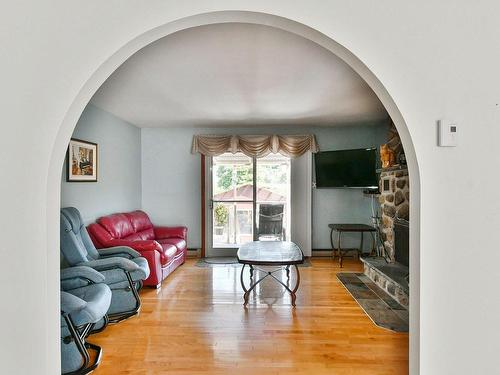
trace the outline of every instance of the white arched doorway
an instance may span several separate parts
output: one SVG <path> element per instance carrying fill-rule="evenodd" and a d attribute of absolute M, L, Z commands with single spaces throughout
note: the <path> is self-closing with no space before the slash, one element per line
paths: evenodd
<path fill-rule="evenodd" d="M 406 124 L 394 101 L 383 85 L 377 78 L 357 57 L 344 47 L 327 36 L 303 24 L 277 16 L 263 13 L 232 11 L 225 11 L 201 14 L 181 19 L 150 30 L 136 37 L 118 50 L 98 68 L 81 89 L 71 105 L 58 131 L 53 148 L 48 175 L 47 198 L 47 247 L 52 250 L 47 254 L 47 268 L 48 280 L 47 287 L 48 317 L 54 317 L 48 320 L 48 353 L 57 353 L 59 346 L 58 328 L 59 324 L 58 292 L 59 286 L 59 227 L 60 175 L 68 142 L 81 114 L 93 95 L 110 75 L 133 54 L 154 41 L 181 30 L 197 26 L 231 22 L 261 24 L 291 32 L 314 42 L 341 58 L 366 81 L 382 102 L 395 124 L 401 137 L 407 158 L 411 184 L 412 200 L 410 215 L 412 226 L 410 234 L 410 276 L 410 373 L 418 374 L 419 350 L 419 275 L 420 253 L 419 249 L 420 229 L 420 179 L 416 153 Z"/>

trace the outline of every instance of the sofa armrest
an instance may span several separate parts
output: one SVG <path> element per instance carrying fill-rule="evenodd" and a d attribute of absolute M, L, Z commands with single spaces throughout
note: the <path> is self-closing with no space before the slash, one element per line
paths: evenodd
<path fill-rule="evenodd" d="M 161 226 L 155 226 L 154 229 L 155 238 L 158 239 L 165 239 L 174 237 L 181 238 L 185 240 L 186 240 L 187 234 L 187 227 L 183 226 L 175 226 L 171 227 Z"/>
<path fill-rule="evenodd" d="M 133 259 L 141 256 L 141 254 L 135 250 L 128 246 L 113 246 L 115 247 L 111 247 L 102 249 L 97 249 L 98 253 L 99 253 L 100 257 L 104 258 L 111 257 L 122 257 L 130 259 Z"/>
<path fill-rule="evenodd" d="M 141 255 L 147 260 L 150 270 L 150 274 L 148 278 L 144 281 L 145 285 L 155 286 L 161 283 L 163 279 L 162 264 L 162 258 L 164 257 L 163 253 L 156 250 L 146 250 L 141 252 Z"/>
<path fill-rule="evenodd" d="M 119 257 L 108 257 L 110 258 L 105 258 L 84 262 L 78 265 L 84 265 L 92 268 L 98 271 L 102 271 L 114 269 L 118 268 L 128 272 L 132 272 L 141 269 L 138 265 L 132 261 L 128 259 Z"/>

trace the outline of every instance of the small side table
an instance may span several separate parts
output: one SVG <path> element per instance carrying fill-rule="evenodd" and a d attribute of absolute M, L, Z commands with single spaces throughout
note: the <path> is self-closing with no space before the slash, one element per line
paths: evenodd
<path fill-rule="evenodd" d="M 333 259 L 335 259 L 335 248 L 333 238 L 333 232 L 337 231 L 338 235 L 337 240 L 337 249 L 339 258 L 339 262 L 341 269 L 343 265 L 343 258 L 349 250 L 343 250 L 341 246 L 341 241 L 342 233 L 347 232 L 356 232 L 361 234 L 360 248 L 356 250 L 358 254 L 358 258 L 361 255 L 363 247 L 364 237 L 364 232 L 370 232 L 372 239 L 372 245 L 371 256 L 375 251 L 375 238 L 374 233 L 377 232 L 376 228 L 372 226 L 364 224 L 329 224 L 328 226 L 331 230 L 330 234 L 330 238 L 333 254 Z"/>

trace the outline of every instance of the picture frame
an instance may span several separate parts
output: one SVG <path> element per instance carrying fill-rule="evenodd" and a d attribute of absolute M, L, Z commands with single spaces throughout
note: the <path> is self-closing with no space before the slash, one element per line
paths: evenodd
<path fill-rule="evenodd" d="M 74 138 L 71 138 L 68 148 L 67 155 L 67 182 L 97 182 L 98 174 L 98 147 L 97 143 L 90 142 Z"/>

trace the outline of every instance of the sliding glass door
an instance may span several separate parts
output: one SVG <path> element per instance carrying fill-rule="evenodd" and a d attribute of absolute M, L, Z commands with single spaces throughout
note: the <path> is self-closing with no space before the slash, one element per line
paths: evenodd
<path fill-rule="evenodd" d="M 251 158 L 241 153 L 233 154 L 228 153 L 210 159 L 209 189 L 207 229 L 208 238 L 207 256 L 221 256 L 234 255 L 236 251 L 242 244 L 255 240 L 289 240 L 290 236 L 290 160 L 280 155 L 269 155 L 260 159 Z"/>
<path fill-rule="evenodd" d="M 254 180 L 254 160 L 242 154 L 225 154 L 220 156 L 212 158 L 212 197 L 211 201 L 212 221 L 212 248 L 237 248 L 241 244 L 253 240 Z"/>
<path fill-rule="evenodd" d="M 268 241 L 279 240 L 283 241 L 290 240 L 290 165 L 290 159 L 278 154 L 269 154 L 267 157 L 257 159 L 255 168 L 257 177 L 256 188 L 256 214 L 255 219 L 256 227 L 255 240 Z"/>

